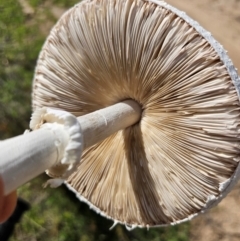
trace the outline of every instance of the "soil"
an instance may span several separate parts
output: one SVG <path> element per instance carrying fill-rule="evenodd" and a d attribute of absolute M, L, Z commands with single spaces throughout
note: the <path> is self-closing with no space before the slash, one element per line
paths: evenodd
<path fill-rule="evenodd" d="M 234 64 L 239 69 L 238 73 L 240 76 L 240 0 L 165 0 L 171 5 L 185 12 L 195 20 L 199 22 L 202 27 L 211 32 L 214 37 L 222 44 L 227 51 Z M 240 227 L 239 229 L 240 221 L 240 185 L 239 183 L 231 193 L 216 207 L 204 214 L 191 221 L 191 234 L 190 241 L 240 241 Z"/>
<path fill-rule="evenodd" d="M 166 0 L 169 4 L 185 12 L 192 18 L 198 22 L 203 27 L 211 33 L 215 39 L 219 41 L 224 47 L 227 51 L 235 66 L 240 70 L 240 0 L 180 0 Z"/>

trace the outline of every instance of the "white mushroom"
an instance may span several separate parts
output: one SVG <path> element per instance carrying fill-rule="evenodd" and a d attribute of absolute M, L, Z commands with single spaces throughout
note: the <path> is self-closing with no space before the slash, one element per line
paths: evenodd
<path fill-rule="evenodd" d="M 67 186 L 77 193 L 78 197 L 106 217 L 127 225 L 144 227 L 174 224 L 188 220 L 216 204 L 229 192 L 239 176 L 239 154 L 240 150 L 239 125 L 239 89 L 240 81 L 236 71 L 221 45 L 215 41 L 212 36 L 186 15 L 162 1 L 152 0 L 85 0 L 75 6 L 63 16 L 52 30 L 44 45 L 37 64 L 33 86 L 33 109 L 48 108 L 64 110 L 79 118 L 81 127 L 88 123 L 80 120 L 86 115 L 127 100 L 135 106 L 135 111 L 131 110 L 133 120 L 108 132 L 112 125 L 105 120 L 112 111 L 99 114 L 108 128 L 100 128 L 105 134 L 98 139 L 93 125 L 84 129 L 91 131 L 91 139 L 85 146 L 81 160 L 71 162 L 71 158 L 59 163 L 54 162 L 46 168 L 50 176 L 67 179 Z M 125 113 L 117 123 L 125 121 Z M 120 108 L 112 107 L 124 114 Z M 89 135 L 85 133 L 85 144 Z M 39 121 L 40 117 L 34 126 L 38 126 Z M 137 106 L 141 107 L 141 113 Z M 111 118 L 115 122 L 116 117 Z"/>

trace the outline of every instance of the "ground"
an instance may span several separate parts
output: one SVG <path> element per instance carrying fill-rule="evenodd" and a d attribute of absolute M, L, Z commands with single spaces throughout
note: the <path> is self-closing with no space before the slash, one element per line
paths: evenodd
<path fill-rule="evenodd" d="M 222 44 L 227 51 L 234 64 L 239 69 L 238 73 L 240 76 L 240 0 L 167 0 L 168 3 L 177 8 L 184 11 L 191 17 L 197 21 L 206 29 L 211 32 L 214 37 Z M 240 231 L 239 227 L 240 221 L 240 207 L 239 203 L 240 197 L 240 185 L 237 185 L 233 191 L 215 208 L 203 215 L 198 217 L 191 222 L 191 241 L 235 241 L 240 240 Z"/>

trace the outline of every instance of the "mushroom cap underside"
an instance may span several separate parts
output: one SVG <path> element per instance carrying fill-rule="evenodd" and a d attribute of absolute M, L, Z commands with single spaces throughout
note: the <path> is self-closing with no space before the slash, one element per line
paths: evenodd
<path fill-rule="evenodd" d="M 80 116 L 111 105 L 126 99 L 135 99 L 142 107 L 142 117 L 140 122 L 126 129 L 119 131 L 103 141 L 85 150 L 77 169 L 67 180 L 68 185 L 85 201 L 92 205 L 96 211 L 118 222 L 133 226 L 152 226 L 172 224 L 187 220 L 208 209 L 221 200 L 238 178 L 239 149 L 239 103 L 238 90 L 235 86 L 239 81 L 236 72 L 222 47 L 210 35 L 195 22 L 181 12 L 161 1 L 127 0 L 84 0 L 68 11 L 59 21 L 52 30 L 44 45 L 39 57 L 34 78 L 33 91 L 33 108 L 50 107 L 62 109 L 75 115 Z"/>

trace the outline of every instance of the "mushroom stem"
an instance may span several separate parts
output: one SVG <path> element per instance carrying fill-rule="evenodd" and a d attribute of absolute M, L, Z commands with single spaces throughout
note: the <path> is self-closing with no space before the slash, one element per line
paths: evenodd
<path fill-rule="evenodd" d="M 49 129 L 40 129 L 24 135 L 19 136 L 0 142 L 0 175 L 3 181 L 4 185 L 4 194 L 7 195 L 18 187 L 37 176 L 44 172 L 45 170 L 54 165 L 63 157 L 64 150 L 68 140 L 66 133 L 63 128 L 58 128 L 55 133 Z M 58 148 L 56 145 L 56 141 L 60 142 L 62 148 Z"/>
<path fill-rule="evenodd" d="M 42 173 L 46 170 L 57 164 L 60 164 L 65 154 L 66 148 L 70 139 L 69 133 L 63 125 L 54 123 L 43 124 L 41 128 L 36 130 L 27 134 L 16 137 L 0 142 L 0 177 L 2 178 L 4 185 L 4 193 L 7 195 L 18 187 Z M 80 124 L 82 133 L 84 142 L 84 149 L 106 138 L 117 131 L 128 127 L 136 123 L 141 118 L 141 109 L 138 103 L 132 100 L 126 100 L 126 101 L 118 103 L 114 105 L 77 118 Z M 42 127 L 47 125 L 47 129 Z"/>
<path fill-rule="evenodd" d="M 136 101 L 132 100 L 127 100 L 105 108 L 77 118 L 80 124 L 83 135 L 84 143 L 84 149 L 93 145 L 105 139 L 114 133 L 118 131 L 126 128 L 134 124 L 139 121 L 142 113 L 140 105 Z"/>

